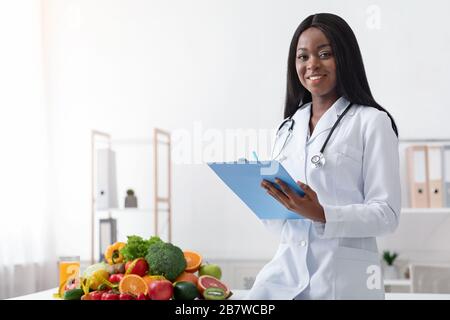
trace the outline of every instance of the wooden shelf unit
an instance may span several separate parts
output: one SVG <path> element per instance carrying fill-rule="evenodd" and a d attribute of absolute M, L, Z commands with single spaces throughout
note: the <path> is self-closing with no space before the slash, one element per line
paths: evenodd
<path fill-rule="evenodd" d="M 153 185 L 154 189 L 153 200 L 153 206 L 150 208 L 109 208 L 106 210 L 97 210 L 96 207 L 95 164 L 97 145 L 97 139 L 101 138 L 106 140 L 109 149 L 111 149 L 112 141 L 111 134 L 94 130 L 91 131 L 91 264 L 95 262 L 95 243 L 96 231 L 95 233 L 96 220 L 99 215 L 102 216 L 112 217 L 112 212 L 132 214 L 135 213 L 154 213 L 154 235 L 158 236 L 159 224 L 159 220 L 158 216 L 160 212 L 167 212 L 168 243 L 172 241 L 172 203 L 171 182 L 172 178 L 171 159 L 171 136 L 169 132 L 158 128 L 153 128 L 153 140 L 141 139 L 128 139 L 116 140 L 121 144 L 128 144 L 145 145 L 152 144 L 153 148 Z M 159 147 L 163 145 L 167 146 L 168 153 L 167 158 L 167 184 L 168 188 L 166 197 L 161 197 L 159 187 L 159 172 L 160 168 L 158 163 Z M 165 209 L 158 206 L 163 203 L 166 204 Z"/>

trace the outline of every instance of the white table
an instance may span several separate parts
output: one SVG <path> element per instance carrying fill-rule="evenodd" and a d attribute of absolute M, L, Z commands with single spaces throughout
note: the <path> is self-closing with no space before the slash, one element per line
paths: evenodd
<path fill-rule="evenodd" d="M 386 300 L 450 300 L 450 294 L 432 294 L 410 293 L 386 293 Z M 11 300 L 56 300 L 53 298 L 53 294 L 57 292 L 56 288 L 52 289 L 39 292 L 10 299 Z M 245 297 L 247 290 L 232 290 L 233 294 L 230 300 L 239 300 Z"/>
<path fill-rule="evenodd" d="M 48 290 L 42 291 L 35 293 L 17 297 L 8 299 L 9 300 L 56 300 L 53 296 L 54 293 L 57 293 L 58 289 L 57 288 L 53 288 Z"/>

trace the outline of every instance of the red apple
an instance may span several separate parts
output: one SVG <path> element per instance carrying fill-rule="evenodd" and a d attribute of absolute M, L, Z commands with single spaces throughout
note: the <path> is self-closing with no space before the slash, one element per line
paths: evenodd
<path fill-rule="evenodd" d="M 151 300 L 169 300 L 172 298 L 173 294 L 173 286 L 171 282 L 167 280 L 155 280 L 157 281 L 152 281 L 149 285 L 149 296 Z"/>
<path fill-rule="evenodd" d="M 138 275 L 142 277 L 146 275 L 149 269 L 148 264 L 145 259 L 141 258 L 138 258 L 138 259 L 131 261 L 127 262 L 125 266 L 126 273 L 129 274 L 134 274 Z M 136 262 L 133 268 L 130 272 L 128 272 L 128 268 L 134 263 L 135 260 Z"/>

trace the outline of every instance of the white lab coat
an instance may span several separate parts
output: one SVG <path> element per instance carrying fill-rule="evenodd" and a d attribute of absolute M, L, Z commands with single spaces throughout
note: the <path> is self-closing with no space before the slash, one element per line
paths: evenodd
<path fill-rule="evenodd" d="M 280 236 L 280 244 L 274 257 L 258 274 L 246 299 L 384 299 L 384 289 L 380 266 L 380 259 L 375 238 L 394 231 L 398 225 L 401 201 L 399 166 L 398 140 L 392 128 L 390 119 L 386 113 L 371 107 L 365 107 L 354 104 L 338 125 L 328 143 L 324 152 L 326 162 L 323 168 L 312 168 L 310 160 L 312 156 L 318 153 L 337 118 L 349 103 L 345 98 L 341 97 L 322 116 L 316 126 L 311 137 L 309 137 L 310 103 L 298 110 L 293 117 L 295 121 L 292 137 L 279 157 L 283 165 L 294 179 L 306 183 L 317 193 L 319 201 L 324 208 L 326 223 L 314 222 L 308 219 L 282 220 L 261 220 L 269 229 Z M 280 140 L 285 141 L 283 135 Z"/>

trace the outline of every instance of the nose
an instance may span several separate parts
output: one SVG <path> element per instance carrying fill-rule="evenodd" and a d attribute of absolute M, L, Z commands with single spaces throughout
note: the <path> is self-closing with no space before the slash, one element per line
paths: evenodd
<path fill-rule="evenodd" d="M 312 71 L 314 71 L 318 69 L 320 65 L 320 59 L 313 55 L 308 59 L 307 70 Z"/>

